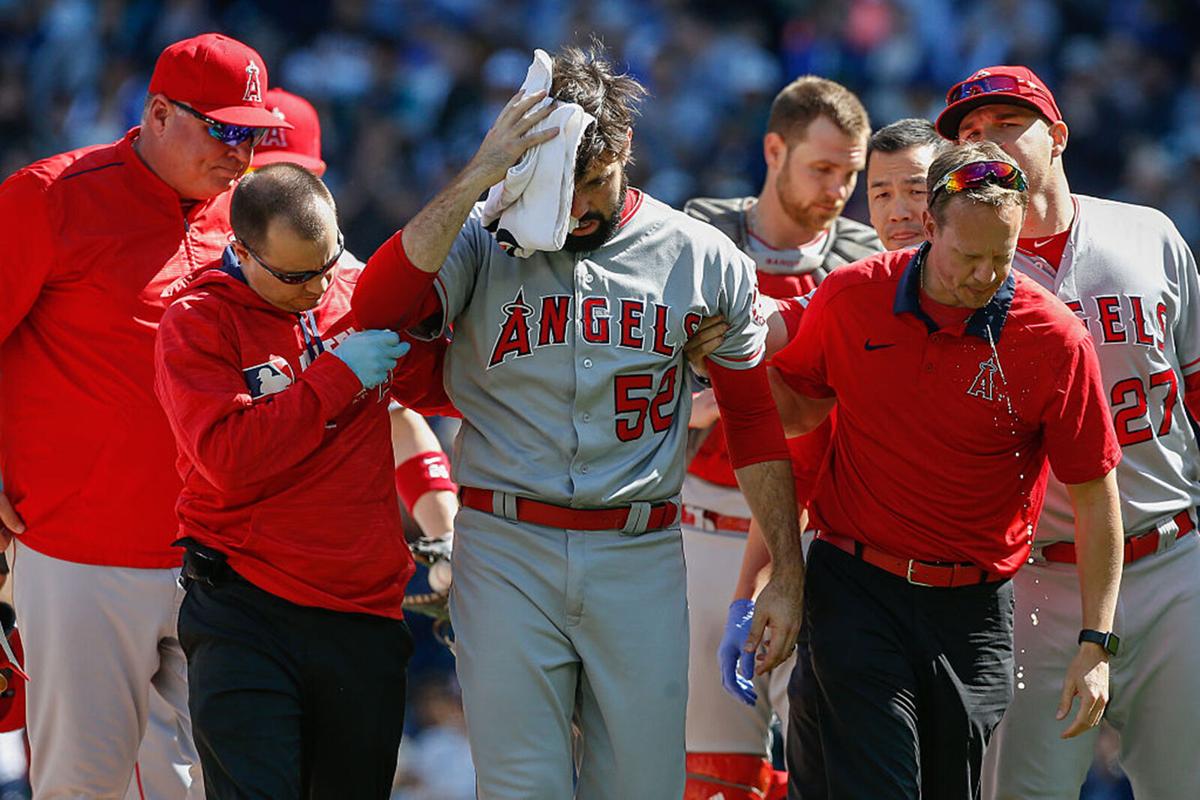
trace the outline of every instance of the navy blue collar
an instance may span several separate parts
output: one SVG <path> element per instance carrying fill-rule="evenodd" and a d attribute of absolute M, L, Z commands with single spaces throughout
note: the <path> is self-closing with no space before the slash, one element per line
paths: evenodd
<path fill-rule="evenodd" d="M 240 263 L 233 251 L 232 246 L 228 245 L 225 249 L 222 255 L 222 260 L 221 271 L 242 282 L 248 284 Z"/>
<path fill-rule="evenodd" d="M 985 306 L 972 313 L 965 326 L 965 333 L 994 343 L 999 341 L 1015 292 L 1015 273 L 1011 270 L 1005 281 Z M 920 284 L 921 266 L 928 254 L 930 246 L 927 241 L 918 248 L 905 268 L 898 285 L 893 308 L 893 314 L 910 313 L 925 323 L 930 334 L 940 329 L 938 325 L 920 306 Z"/>

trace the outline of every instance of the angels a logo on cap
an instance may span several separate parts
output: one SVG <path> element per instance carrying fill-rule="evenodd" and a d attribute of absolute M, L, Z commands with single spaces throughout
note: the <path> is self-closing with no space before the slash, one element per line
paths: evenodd
<path fill-rule="evenodd" d="M 264 136 L 262 140 L 258 145 L 259 149 L 268 148 L 276 148 L 287 149 L 289 146 L 287 136 L 287 129 L 281 127 L 277 128 L 270 128 Z M 272 109 L 272 113 L 280 119 L 286 121 L 286 115 L 277 107 Z"/>
<path fill-rule="evenodd" d="M 243 97 L 244 102 L 262 103 L 262 95 L 259 77 L 259 68 L 253 61 L 249 61 L 245 69 L 247 76 L 247 81 L 245 91 Z"/>

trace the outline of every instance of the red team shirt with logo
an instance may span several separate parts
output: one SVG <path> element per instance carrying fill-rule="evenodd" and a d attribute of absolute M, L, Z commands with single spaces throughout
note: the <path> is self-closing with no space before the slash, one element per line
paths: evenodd
<path fill-rule="evenodd" d="M 180 532 L 227 554 L 230 565 L 252 584 L 297 604 L 400 618 L 404 586 L 415 568 L 404 539 L 394 485 L 388 411 L 388 386 L 365 392 L 357 376 L 330 350 L 358 328 L 348 302 L 362 265 L 342 266 L 315 310 L 296 315 L 271 306 L 237 277 L 240 272 L 227 254 L 224 269 L 209 269 L 195 276 L 163 318 L 156 351 L 157 390 L 179 445 L 178 469 L 184 484 L 178 503 Z M 412 350 L 397 363 L 390 388 L 398 401 L 425 413 L 454 413 L 441 386 L 445 340 L 412 343 Z"/>
<path fill-rule="evenodd" d="M 846 535 L 897 556 L 933 561 L 971 562 L 992 573 L 1011 574 L 1029 557 L 1032 527 L 1042 507 L 1048 464 L 1063 483 L 1074 484 L 1101 478 L 1119 462 L 1120 454 L 1101 384 L 1096 353 L 1086 330 L 1064 304 L 1024 276 L 1013 273 L 988 305 L 955 325 L 952 314 L 934 312 L 952 325 L 942 329 L 922 306 L 915 250 L 904 250 L 871 257 L 833 272 L 815 292 L 801 320 L 797 336 L 772 362 L 796 392 L 814 398 L 837 397 L 838 418 L 831 450 L 820 475 L 810 507 L 814 527 Z"/>
<path fill-rule="evenodd" d="M 28 526 L 20 541 L 45 555 L 80 563 L 148 568 L 177 566 L 180 552 L 170 546 L 177 529 L 173 506 L 181 485 L 173 467 L 175 451 L 171 433 L 153 391 L 153 349 L 156 330 L 174 282 L 217 257 L 228 243 L 228 193 L 183 209 L 179 196 L 146 167 L 132 148 L 136 128 L 118 142 L 69 152 L 32 164 L 11 176 L 0 189 L 0 218 L 6 249 L 0 263 L 0 469 L 7 493 Z"/>

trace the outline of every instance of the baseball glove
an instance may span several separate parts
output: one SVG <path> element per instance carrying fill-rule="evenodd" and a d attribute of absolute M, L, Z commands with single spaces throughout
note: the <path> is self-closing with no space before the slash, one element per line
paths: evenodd
<path fill-rule="evenodd" d="M 448 594 L 439 592 L 407 594 L 402 600 L 402 607 L 405 611 L 420 614 L 432 618 L 432 632 L 438 641 L 454 653 L 454 643 L 448 607 Z"/>

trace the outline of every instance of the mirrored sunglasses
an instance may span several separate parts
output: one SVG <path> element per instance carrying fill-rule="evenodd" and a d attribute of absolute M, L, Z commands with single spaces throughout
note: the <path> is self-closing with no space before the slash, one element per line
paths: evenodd
<path fill-rule="evenodd" d="M 965 80 L 954 86 L 947 92 L 946 100 L 947 106 L 962 99 L 982 94 L 997 93 L 1020 93 L 1021 86 L 1027 86 L 1036 90 L 1041 89 L 1034 84 L 1009 75 L 995 75 Z"/>
<path fill-rule="evenodd" d="M 230 147 L 235 147 L 247 141 L 251 142 L 252 147 L 258 145 L 270 129 L 266 128 L 240 126 L 220 122 L 204 115 L 187 105 L 178 101 L 170 100 L 171 103 L 207 125 L 207 132 L 215 139 Z"/>
<path fill-rule="evenodd" d="M 1023 172 L 1013 165 L 1002 161 L 979 161 L 966 164 L 944 175 L 935 185 L 929 197 L 930 206 L 939 192 L 944 190 L 948 194 L 954 194 L 990 183 L 1004 188 L 1024 192 L 1027 188 L 1027 183 Z"/>

